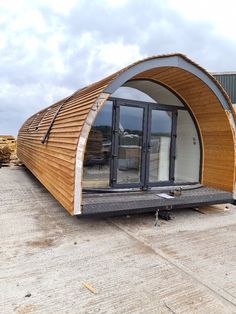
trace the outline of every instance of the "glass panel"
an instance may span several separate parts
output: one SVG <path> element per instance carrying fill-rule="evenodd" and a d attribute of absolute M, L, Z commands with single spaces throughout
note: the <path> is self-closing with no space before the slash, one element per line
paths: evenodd
<path fill-rule="evenodd" d="M 199 182 L 200 158 L 200 145 L 197 131 L 194 123 L 190 115 L 187 111 L 178 110 L 177 127 L 176 151 L 175 170 L 175 179 L 176 183 L 191 182 Z"/>
<path fill-rule="evenodd" d="M 150 97 L 149 99 L 152 99 L 151 103 L 152 102 L 156 102 L 160 104 L 163 104 L 173 106 L 179 106 L 184 107 L 183 103 L 169 90 L 165 87 L 161 85 L 160 85 L 156 82 L 147 80 L 143 80 L 137 79 L 139 80 L 132 80 L 125 83 L 125 87 L 131 87 L 137 90 L 141 91 Z M 148 100 L 144 99 L 142 100 L 146 101 Z M 122 94 L 122 98 L 124 98 L 123 96 Z M 139 98 L 134 98 L 137 99 Z"/>
<path fill-rule="evenodd" d="M 115 97 L 120 98 L 132 100 L 149 102 L 156 103 L 156 101 L 144 92 L 143 92 L 138 89 L 134 87 L 132 87 L 122 86 L 114 92 L 111 96 L 111 97 Z"/>
<path fill-rule="evenodd" d="M 101 110 L 98 114 L 94 123 L 91 129 L 87 143 L 85 155 L 84 159 L 83 182 L 83 188 L 104 188 L 109 187 L 110 169 L 111 150 L 112 132 L 112 101 L 107 101 Z"/>
<path fill-rule="evenodd" d="M 118 140 L 118 160 L 117 179 L 117 183 L 121 184 L 136 183 L 140 183 L 141 157 L 141 153 L 143 138 L 143 115 L 144 109 L 136 107 L 120 106 L 120 118 Z"/>
<path fill-rule="evenodd" d="M 165 181 L 169 181 L 169 175 L 170 153 L 171 138 L 172 120 L 172 112 L 166 111 L 156 110 L 152 110 L 151 122 L 150 145 L 150 152 L 149 175 L 149 182 Z"/>

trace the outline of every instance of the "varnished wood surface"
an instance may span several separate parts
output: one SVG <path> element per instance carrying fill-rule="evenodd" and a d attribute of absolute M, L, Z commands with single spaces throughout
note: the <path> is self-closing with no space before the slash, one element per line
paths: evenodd
<path fill-rule="evenodd" d="M 54 114 L 65 99 L 60 101 L 32 116 L 24 123 L 19 132 L 17 149 L 18 155 L 21 160 L 67 210 L 73 215 L 74 201 L 75 163 L 76 153 L 79 137 L 86 118 L 99 96 L 103 91 L 118 75 L 139 62 L 117 72 L 101 81 L 84 88 L 79 91 L 63 105 L 52 127 L 47 143 L 42 144 L 41 140 L 46 132 Z M 222 107 L 219 101 L 206 84 L 192 74 L 178 68 L 163 67 L 149 70 L 136 76 L 136 79 L 144 78 L 160 82 L 170 88 L 182 98 L 189 107 L 193 114 L 199 127 L 203 145 L 203 164 L 202 183 L 211 187 L 219 188 L 228 191 L 232 191 L 235 178 L 235 161 L 234 140 L 232 131 L 227 114 Z M 217 85 L 222 91 L 230 106 L 232 106 L 227 96 L 217 82 L 207 72 L 207 74 Z M 183 56 L 181 56 L 196 66 L 192 61 Z"/>
<path fill-rule="evenodd" d="M 105 80 L 82 90 L 73 96 L 69 101 L 64 104 L 55 121 L 52 127 L 48 141 L 44 144 L 40 143 L 43 136 L 47 130 L 53 116 L 63 100 L 51 106 L 50 110 L 47 108 L 29 118 L 23 125 L 19 132 L 17 152 L 20 159 L 45 186 L 62 205 L 73 215 L 74 201 L 75 163 L 76 151 L 80 132 L 87 116 L 91 108 L 102 91 L 107 85 L 107 80 Z M 38 126 L 37 130 L 34 128 Z"/>
<path fill-rule="evenodd" d="M 234 168 L 235 159 L 234 136 L 229 122 L 227 114 L 214 94 L 205 83 L 191 73 L 181 69 L 171 68 L 166 68 L 164 72 L 163 69 L 157 69 L 145 72 L 140 74 L 135 77 L 137 80 L 143 78 L 158 81 L 172 89 L 185 101 L 195 118 L 199 127 L 201 135 L 203 147 L 203 157 L 202 184 L 221 189 L 232 192 L 235 180 L 235 166 Z"/>

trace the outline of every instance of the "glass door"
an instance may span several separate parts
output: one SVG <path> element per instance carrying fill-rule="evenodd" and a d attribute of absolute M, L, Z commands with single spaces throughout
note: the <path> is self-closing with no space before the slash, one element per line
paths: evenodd
<path fill-rule="evenodd" d="M 146 110 L 144 106 L 134 105 L 130 105 L 129 103 L 119 102 L 115 105 L 115 114 L 116 118 L 114 134 L 115 134 L 114 143 L 115 141 L 114 157 L 113 186 L 116 185 L 128 187 L 133 187 L 142 186 L 144 178 L 143 174 L 144 170 L 143 164 L 145 160 L 144 150 L 145 134 L 145 118 Z"/>
<path fill-rule="evenodd" d="M 174 170 L 174 158 L 176 130 L 176 111 L 162 106 L 149 103 L 140 103 L 122 100 L 115 100 L 113 120 L 114 121 L 113 134 L 112 166 L 111 177 L 111 185 L 114 187 L 139 187 L 147 190 L 149 186 L 167 185 L 173 182 Z"/>
<path fill-rule="evenodd" d="M 174 168 L 175 150 L 176 128 L 176 123 L 177 111 L 169 109 L 162 109 L 161 106 L 150 106 L 147 125 L 148 129 L 147 135 L 148 139 L 148 143 L 146 171 L 146 183 L 148 186 L 161 185 L 173 183 L 174 179 Z"/>

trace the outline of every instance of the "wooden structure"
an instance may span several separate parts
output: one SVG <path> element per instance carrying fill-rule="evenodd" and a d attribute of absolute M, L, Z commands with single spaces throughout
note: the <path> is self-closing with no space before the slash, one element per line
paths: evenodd
<path fill-rule="evenodd" d="M 16 150 L 16 141 L 14 137 L 10 135 L 0 135 L 0 148 L 1 148 L 5 146 L 9 147 L 9 148 L 13 154 Z"/>
<path fill-rule="evenodd" d="M 83 163 L 87 140 L 94 120 L 107 100 L 115 91 L 128 82 L 143 79 L 158 83 L 168 89 L 186 105 L 194 118 L 199 131 L 202 148 L 200 183 L 211 188 L 216 188 L 226 191 L 233 192 L 235 183 L 235 126 L 236 116 L 229 98 L 218 82 L 205 70 L 182 54 L 171 54 L 151 57 L 133 64 L 96 83 L 90 85 L 77 91 L 72 95 L 59 101 L 29 118 L 22 126 L 18 134 L 17 147 L 18 157 L 64 207 L 70 214 L 74 215 L 83 213 L 83 195 L 82 191 Z"/>

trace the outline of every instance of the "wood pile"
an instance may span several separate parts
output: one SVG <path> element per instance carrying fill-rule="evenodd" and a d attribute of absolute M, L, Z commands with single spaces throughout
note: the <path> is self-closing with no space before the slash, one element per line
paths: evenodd
<path fill-rule="evenodd" d="M 10 164 L 11 156 L 11 151 L 9 147 L 7 146 L 3 146 L 5 147 L 0 147 L 0 168 L 3 165 L 8 165 Z"/>

